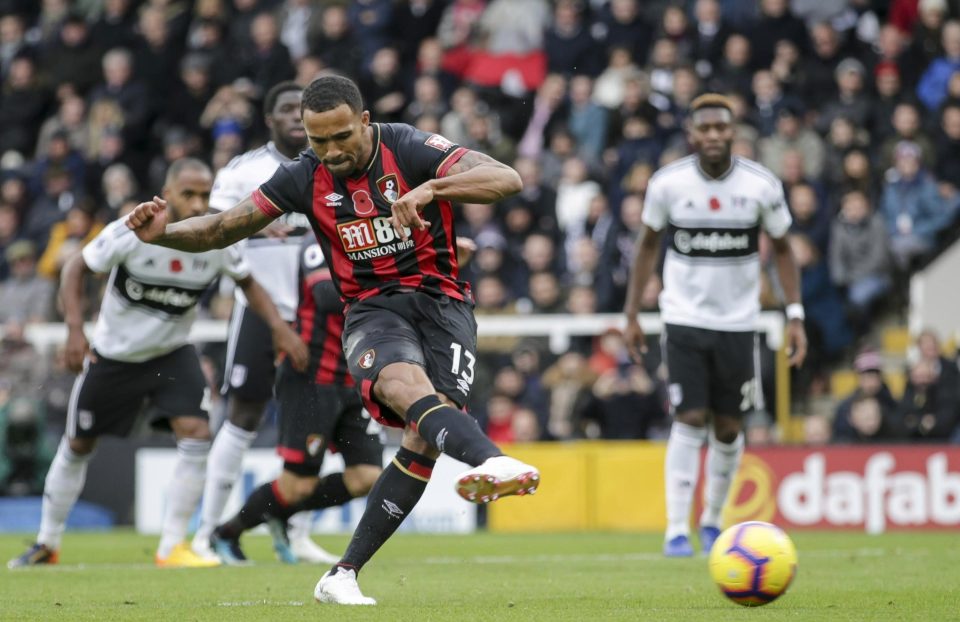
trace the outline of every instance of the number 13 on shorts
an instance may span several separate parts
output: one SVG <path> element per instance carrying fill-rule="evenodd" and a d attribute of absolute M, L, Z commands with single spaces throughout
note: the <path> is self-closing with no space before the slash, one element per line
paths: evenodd
<path fill-rule="evenodd" d="M 458 378 L 456 380 L 458 388 L 464 395 L 468 395 L 475 377 L 475 372 L 474 368 L 476 361 L 475 355 L 459 343 L 454 342 L 449 346 L 453 353 L 452 360 L 451 373 Z"/>

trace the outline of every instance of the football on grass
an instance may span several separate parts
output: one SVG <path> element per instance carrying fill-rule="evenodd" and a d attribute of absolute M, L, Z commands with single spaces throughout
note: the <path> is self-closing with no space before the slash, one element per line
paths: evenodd
<path fill-rule="evenodd" d="M 784 531 L 772 524 L 758 521 L 752 521 L 734 525 L 723 532 L 713 545 L 709 558 L 709 567 L 712 578 L 724 594 L 736 603 L 746 606 L 759 606 L 774 601 L 787 590 L 796 574 L 798 560 L 794 544 Z"/>

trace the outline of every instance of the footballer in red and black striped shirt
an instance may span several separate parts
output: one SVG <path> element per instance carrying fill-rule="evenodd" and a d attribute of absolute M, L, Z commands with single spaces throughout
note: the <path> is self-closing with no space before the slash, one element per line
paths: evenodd
<path fill-rule="evenodd" d="M 342 559 L 316 584 L 315 599 L 338 604 L 376 604 L 360 592 L 356 575 L 418 503 L 440 452 L 473 466 L 458 478 L 455 490 L 466 500 L 484 504 L 503 496 L 535 493 L 539 483 L 539 470 L 503 454 L 464 410 L 475 375 L 476 327 L 469 288 L 458 278 L 453 203 L 494 203 L 523 189 L 518 172 L 486 155 L 457 146 L 441 136 L 426 134 L 404 124 L 372 124 L 355 82 L 339 76 L 323 76 L 304 89 L 301 112 L 310 148 L 295 162 L 284 165 L 246 201 L 225 212 L 167 226 L 159 202 L 142 203 L 130 214 L 127 224 L 142 240 L 194 252 L 232 243 L 259 230 L 287 211 L 307 215 L 330 266 L 333 280 L 347 305 L 343 342 L 350 373 L 358 383 L 367 408 L 382 423 L 405 428 L 400 449 L 369 494 L 367 508 Z"/>
<path fill-rule="evenodd" d="M 401 288 L 411 289 L 471 302 L 470 285 L 460 280 L 456 257 L 453 206 L 450 200 L 435 200 L 422 207 L 422 215 L 431 225 L 419 230 L 398 232 L 391 223 L 392 205 L 412 188 L 434 178 L 442 178 L 469 151 L 438 135 L 425 133 L 405 124 L 372 124 L 368 126 L 372 152 L 367 162 L 344 176 L 338 176 L 310 150 L 303 152 L 297 161 L 282 166 L 253 196 L 259 208 L 270 217 L 278 217 L 287 212 L 301 212 L 310 220 L 331 267 L 334 281 L 346 302 L 351 303 Z"/>

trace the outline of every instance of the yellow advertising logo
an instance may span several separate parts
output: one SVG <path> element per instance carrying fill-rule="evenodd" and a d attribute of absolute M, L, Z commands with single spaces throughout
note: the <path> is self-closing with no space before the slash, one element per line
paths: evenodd
<path fill-rule="evenodd" d="M 747 453 L 743 455 L 739 470 L 732 484 L 727 503 L 722 515 L 722 525 L 727 526 L 750 520 L 771 522 L 776 512 L 776 494 L 774 473 L 764 460 L 753 454 Z"/>

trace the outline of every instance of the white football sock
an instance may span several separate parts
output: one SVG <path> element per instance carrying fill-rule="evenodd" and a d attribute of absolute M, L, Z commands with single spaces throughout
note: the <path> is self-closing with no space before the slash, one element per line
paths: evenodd
<path fill-rule="evenodd" d="M 313 521 L 313 516 L 314 512 L 311 510 L 296 513 L 288 519 L 288 536 L 291 541 L 297 541 L 305 538 L 309 538 L 311 532 Z"/>
<path fill-rule="evenodd" d="M 75 454 L 70 448 L 68 439 L 63 436 L 46 477 L 43 496 L 41 521 L 37 542 L 55 550 L 59 549 L 68 516 L 83 488 L 86 476 L 87 466 L 92 454 L 82 455 Z"/>
<path fill-rule="evenodd" d="M 206 544 L 222 517 L 223 511 L 234 485 L 241 474 L 245 454 L 256 437 L 256 432 L 248 432 L 226 420 L 215 438 L 210 452 L 206 483 L 204 488 L 200 525 L 194 539 L 194 543 Z"/>
<path fill-rule="evenodd" d="M 742 433 L 731 443 L 727 444 L 719 442 L 713 434 L 709 435 L 705 467 L 704 508 L 700 518 L 700 525 L 721 527 L 721 514 L 727 498 L 732 482 L 740 463 L 744 446 L 744 441 Z"/>
<path fill-rule="evenodd" d="M 185 438 L 177 442 L 177 459 L 169 485 L 166 500 L 166 505 L 161 538 L 157 553 L 159 558 L 166 558 L 174 547 L 185 539 L 190 521 L 203 493 L 207 459 L 212 443 L 208 440 Z"/>
<path fill-rule="evenodd" d="M 706 428 L 697 428 L 674 420 L 670 433 L 667 445 L 665 463 L 665 476 L 667 523 L 666 539 L 669 540 L 679 535 L 689 535 L 689 521 L 694 492 L 699 475 L 701 447 L 706 439 L 707 432 Z"/>

